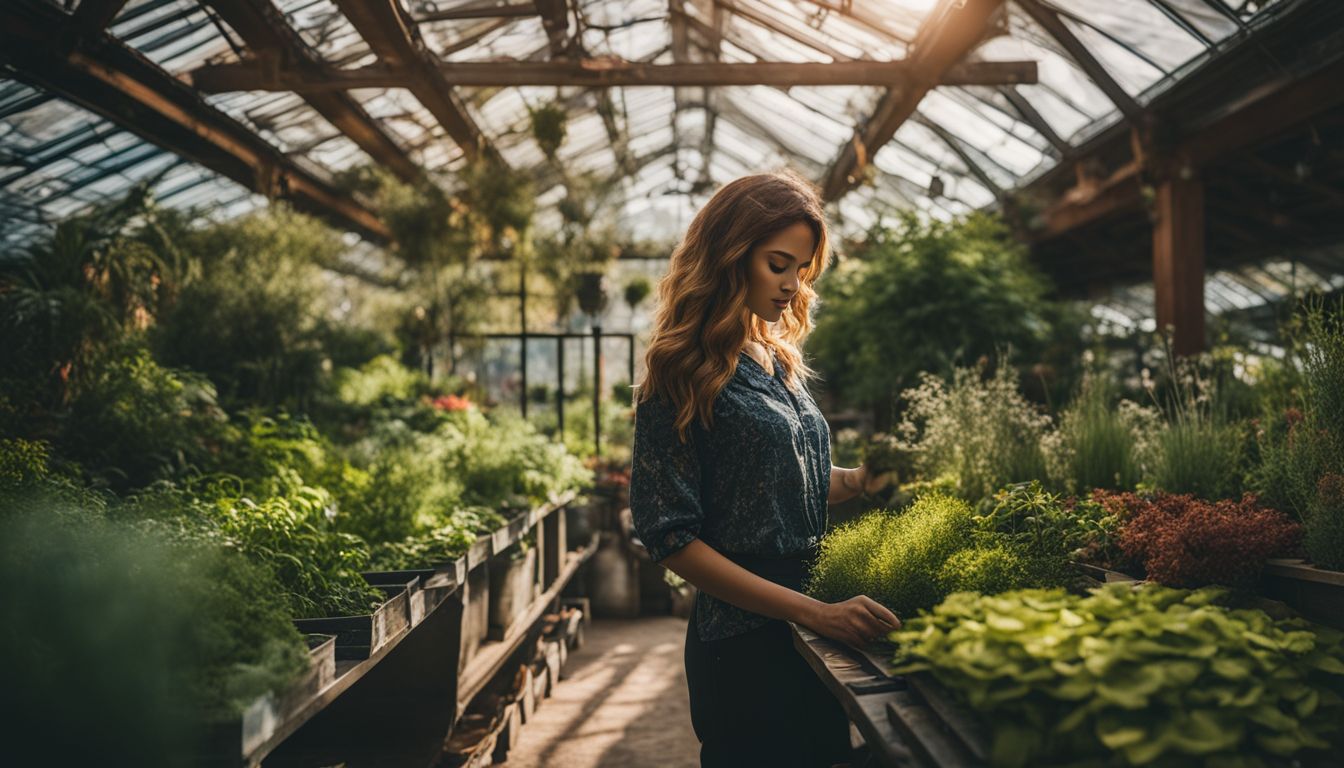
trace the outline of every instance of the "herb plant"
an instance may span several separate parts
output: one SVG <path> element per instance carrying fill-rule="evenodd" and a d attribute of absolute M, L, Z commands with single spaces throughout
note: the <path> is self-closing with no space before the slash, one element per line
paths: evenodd
<path fill-rule="evenodd" d="M 1126 508 L 1126 519 L 1117 538 L 1118 546 L 1126 555 L 1143 566 L 1149 578 L 1167 586 L 1196 587 L 1211 584 L 1250 586 L 1257 580 L 1265 562 L 1271 556 L 1293 554 L 1301 540 L 1301 527 L 1281 512 L 1263 507 L 1253 495 L 1248 494 L 1240 500 L 1202 501 L 1191 496 L 1158 493 L 1150 498 L 1131 494 L 1119 494 L 1114 499 Z"/>

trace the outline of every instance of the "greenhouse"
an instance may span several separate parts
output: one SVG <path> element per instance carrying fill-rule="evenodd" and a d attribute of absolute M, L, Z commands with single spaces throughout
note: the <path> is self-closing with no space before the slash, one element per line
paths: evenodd
<path fill-rule="evenodd" d="M 1313 0 L 6 0 L 0 8 L 0 549 L 4 763 L 19 766 L 542 766 L 1095 767 L 1328 768 L 1344 755 L 1344 2 Z"/>

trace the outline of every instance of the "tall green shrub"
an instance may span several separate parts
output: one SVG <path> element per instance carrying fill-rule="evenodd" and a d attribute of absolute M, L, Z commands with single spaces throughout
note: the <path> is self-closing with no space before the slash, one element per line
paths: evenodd
<path fill-rule="evenodd" d="M 920 373 L 950 374 L 954 366 L 993 356 L 1003 347 L 1012 347 L 1024 359 L 1034 359 L 1050 338 L 1060 310 L 1048 299 L 1048 281 L 1028 263 L 1025 249 L 999 219 L 980 213 L 949 223 L 906 215 L 892 225 L 880 223 L 868 231 L 863 241 L 849 249 L 849 257 L 818 284 L 823 307 L 807 346 L 829 387 L 850 402 L 884 406 L 903 389 L 917 385 Z"/>
<path fill-rule="evenodd" d="M 1138 448 L 1147 431 L 1156 430 L 1157 415 L 1128 401 L 1117 402 L 1116 387 L 1103 373 L 1085 375 L 1075 398 L 1061 413 L 1057 429 L 1046 437 L 1045 447 L 1051 483 L 1066 493 L 1078 493 L 1095 488 L 1112 489 L 1131 489 L 1141 480 L 1141 459 Z"/>
<path fill-rule="evenodd" d="M 985 376 L 982 368 L 956 368 L 949 383 L 925 373 L 919 386 L 901 394 L 909 405 L 899 429 L 906 450 L 912 453 L 916 466 L 925 477 L 955 476 L 958 496 L 976 504 L 1007 484 L 1044 477 L 1046 460 L 1040 444 L 1049 420 L 1021 396 L 1013 369 L 1001 364 L 991 376 Z"/>
<path fill-rule="evenodd" d="M 229 402 L 248 402 L 272 405 L 304 402 L 318 385 L 322 374 L 322 327 L 331 308 L 321 267 L 337 260 L 343 247 L 337 234 L 325 224 L 279 205 L 226 222 L 199 227 L 182 226 L 177 234 L 182 248 L 194 256 L 194 275 L 185 282 L 155 332 L 157 350 L 166 363 L 205 373 L 218 386 L 221 397 Z"/>
<path fill-rule="evenodd" d="M 1153 438 L 1151 449 L 1152 482 L 1158 489 L 1178 494 L 1186 493 L 1207 499 L 1231 498 L 1240 494 L 1247 437 L 1243 424 L 1228 417 L 1213 382 L 1202 375 L 1198 360 L 1178 359 L 1168 346 L 1166 380 L 1163 394 L 1166 422 Z"/>

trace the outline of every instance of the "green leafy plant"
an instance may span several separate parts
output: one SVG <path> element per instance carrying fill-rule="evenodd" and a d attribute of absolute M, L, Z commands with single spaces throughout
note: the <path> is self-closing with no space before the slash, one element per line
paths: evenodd
<path fill-rule="evenodd" d="M 974 518 L 977 530 L 995 534 L 1041 560 L 1038 566 L 1042 573 L 1053 573 L 1051 584 L 1063 583 L 1065 562 L 1085 552 L 1109 552 L 1112 540 L 1119 530 L 1119 518 L 1092 499 L 1064 498 L 1046 491 L 1038 480 L 1013 485 L 996 492 L 991 510 Z"/>
<path fill-rule="evenodd" d="M 626 282 L 624 289 L 624 300 L 630 308 L 632 313 L 652 292 L 653 286 L 647 277 L 637 276 Z"/>
<path fill-rule="evenodd" d="M 6 365 L 0 379 L 3 389 L 18 390 L 21 401 L 39 403 L 48 409 L 63 406 L 67 391 L 96 369 L 95 361 L 107 347 L 150 325 L 184 266 L 174 239 L 165 233 L 148 183 L 135 186 L 123 197 L 62 221 L 16 256 L 0 256 L 0 348 L 5 349 Z"/>
<path fill-rule="evenodd" d="M 365 469 L 350 467 L 336 494 L 339 506 L 335 524 L 340 529 L 354 534 L 375 545 L 424 534 L 441 525 L 459 502 L 464 490 L 462 482 L 447 470 L 445 452 L 437 439 L 427 435 L 416 434 L 403 441 L 380 445 Z"/>
<path fill-rule="evenodd" d="M 407 537 L 402 540 L 380 544 L 373 548 L 371 557 L 372 567 L 377 570 L 407 570 L 434 567 L 465 555 L 478 536 L 495 531 L 506 523 L 505 517 L 485 507 L 465 507 L 453 511 L 447 523 L 426 533 Z"/>
<path fill-rule="evenodd" d="M 168 369 L 158 364 L 145 349 L 134 348 L 124 352 L 116 351 L 104 357 L 96 373 L 89 374 L 73 399 L 64 423 L 59 448 L 64 457 L 82 463 L 87 471 L 117 489 L 141 488 L 154 480 L 174 476 L 206 460 L 206 439 L 218 432 L 225 415 L 216 405 L 214 388 L 206 378 L 184 371 Z"/>
<path fill-rule="evenodd" d="M 421 373 L 407 368 L 390 356 L 384 355 L 370 360 L 358 369 L 340 369 L 334 375 L 334 387 L 338 399 L 342 402 L 353 406 L 366 407 L 381 403 L 413 400 L 430 390 L 428 378 Z"/>
<path fill-rule="evenodd" d="M 333 302 L 325 290 L 321 266 L 337 262 L 343 247 L 337 234 L 321 222 L 279 205 L 221 223 L 198 227 L 182 226 L 174 234 L 181 248 L 194 255 L 195 274 L 185 282 L 154 332 L 156 352 L 165 363 L 204 373 L 217 385 L 222 399 L 229 403 L 304 404 L 322 380 L 322 329 Z"/>
<path fill-rule="evenodd" d="M 1315 497 L 1310 505 L 1305 525 L 1305 549 L 1311 561 L 1320 567 L 1335 570 L 1344 570 L 1344 476 L 1334 473 L 1326 473 L 1320 479 Z"/>
<path fill-rule="evenodd" d="M 1155 430 L 1159 423 L 1157 414 L 1124 400 L 1117 408 L 1115 387 L 1108 377 L 1100 373 L 1085 374 L 1075 399 L 1061 414 L 1057 429 L 1045 438 L 1048 469 L 1052 485 L 1067 492 L 1080 493 L 1096 488 L 1128 490 L 1134 487 L 1142 477 L 1139 450 L 1145 432 Z"/>
<path fill-rule="evenodd" d="M 1014 543 L 1000 542 L 992 544 L 976 546 L 956 552 L 949 557 L 938 572 L 937 584 L 943 595 L 962 591 L 971 591 L 986 594 L 995 594 L 1013 589 L 1054 586 L 1062 582 L 1061 569 L 1057 563 Z"/>
<path fill-rule="evenodd" d="M 982 357 L 993 357 L 1002 347 L 1010 347 L 1029 360 L 1044 349 L 1061 314 L 1048 298 L 1048 281 L 1028 263 L 1025 250 L 1000 219 L 978 213 L 949 223 L 909 215 L 873 226 L 860 242 L 847 249 L 850 256 L 818 285 L 826 307 L 807 343 L 819 369 L 841 396 L 851 403 L 884 406 L 901 390 L 918 385 L 921 372 L 948 376 L 955 365 L 966 365 Z"/>
<path fill-rule="evenodd" d="M 40 483 L 0 503 L 0 622 L 16 631 L 0 632 L 0 650 L 8 660 L 0 732 L 21 755 L 25 745 L 51 745 L 75 727 L 82 737 L 62 747 L 62 760 L 155 766 L 187 763 L 204 721 L 233 718 L 257 696 L 282 689 L 307 667 L 307 653 L 272 574 L 236 551 L 153 524 L 128 525 L 105 518 L 102 498 L 71 493 L 68 487 L 49 488 Z"/>
<path fill-rule="evenodd" d="M 1166 349 L 1166 385 L 1164 391 L 1166 422 L 1153 439 L 1152 482 L 1157 488 L 1172 493 L 1189 493 L 1205 498 L 1226 498 L 1240 493 L 1246 435 L 1241 424 L 1229 418 L 1220 402 L 1214 381 L 1205 375 L 1198 360 L 1177 358 L 1171 348 L 1169 340 L 1164 338 Z"/>
<path fill-rule="evenodd" d="M 952 595 L 930 613 L 909 619 L 891 638 L 897 645 L 895 674 L 930 672 L 983 719 L 992 736 L 992 763 L 997 766 L 1059 765 L 1279 765 L 1295 759 L 1312 766 L 1332 764 L 1344 742 L 1344 649 L 1339 632 L 1294 619 L 1276 621 L 1261 611 L 1222 607 L 1223 591 L 1211 588 L 1190 592 L 1149 585 L 1139 588 L 1114 583 L 1077 597 L 1060 590 L 1021 590 L 988 597 L 965 592 Z"/>
<path fill-rule="evenodd" d="M 548 439 L 527 422 L 511 414 L 503 413 L 491 419 L 475 410 L 455 412 L 434 434 L 444 445 L 447 472 L 463 484 L 463 503 L 497 508 L 502 505 L 523 508 L 543 503 L 551 497 L 591 483 L 591 473 L 577 457 L 567 451 L 564 446 Z"/>
<path fill-rule="evenodd" d="M 368 566 L 369 548 L 361 538 L 335 530 L 330 519 L 334 514 L 330 496 L 325 490 L 301 485 L 284 494 L 255 500 L 242 493 L 242 484 L 235 478 L 214 478 L 190 490 L 164 483 L 132 498 L 116 510 L 119 516 L 130 521 L 153 521 L 175 529 L 188 538 L 205 539 L 235 550 L 273 572 L 292 615 L 297 618 L 364 614 L 383 601 L 382 593 L 368 585 L 360 573 Z"/>

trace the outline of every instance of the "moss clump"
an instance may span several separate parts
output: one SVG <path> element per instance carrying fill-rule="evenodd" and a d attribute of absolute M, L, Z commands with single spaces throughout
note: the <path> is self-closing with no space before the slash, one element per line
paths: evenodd
<path fill-rule="evenodd" d="M 938 573 L 937 584 L 944 594 L 967 591 L 989 594 L 996 594 L 1010 590 L 1031 587 L 1055 586 L 1060 580 L 1059 569 L 1048 559 L 1033 555 L 1018 546 L 1006 542 L 960 550 L 949 557 Z"/>

